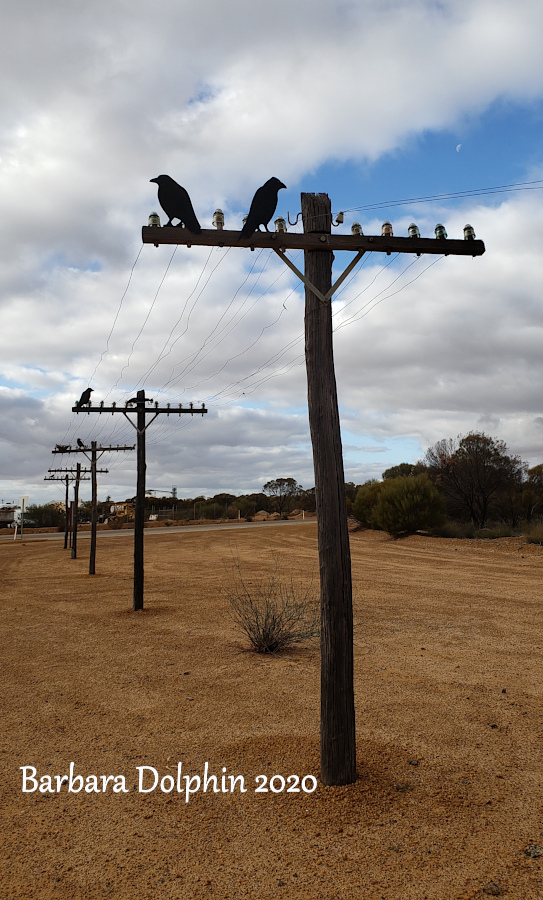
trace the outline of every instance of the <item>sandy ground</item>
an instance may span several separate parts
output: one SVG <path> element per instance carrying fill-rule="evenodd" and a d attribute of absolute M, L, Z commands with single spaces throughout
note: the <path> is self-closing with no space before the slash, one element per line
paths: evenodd
<path fill-rule="evenodd" d="M 306 581 L 317 574 L 316 526 L 306 524 L 235 532 L 180 532 L 146 537 L 146 594 L 144 612 L 131 612 L 131 537 L 98 541 L 97 576 L 89 577 L 86 542 L 77 561 L 53 541 L 6 542 L 0 545 L 2 631 L 1 852 L 0 897 L 14 898 L 164 898 L 360 900 L 441 900 L 493 896 L 517 900 L 542 900 L 543 805 L 542 600 L 543 549 L 515 539 L 487 542 L 410 538 L 399 542 L 372 531 L 352 533 L 358 780 L 348 787 L 313 787 L 319 772 L 319 648 L 308 643 L 276 657 L 247 653 L 228 616 L 228 592 L 235 558 L 249 582 L 270 571 L 276 558 L 285 576 Z M 54 778 L 69 774 L 70 765 L 86 782 L 78 793 Z M 264 782 L 269 792 L 254 792 Z"/>

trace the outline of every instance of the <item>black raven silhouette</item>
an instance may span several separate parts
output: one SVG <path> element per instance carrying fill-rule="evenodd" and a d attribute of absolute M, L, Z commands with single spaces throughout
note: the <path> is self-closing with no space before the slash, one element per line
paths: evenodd
<path fill-rule="evenodd" d="M 195 234 L 201 234 L 201 228 L 194 211 L 188 192 L 168 175 L 161 175 L 149 180 L 158 184 L 158 200 L 161 206 L 169 218 L 167 226 L 172 225 L 172 219 L 180 219 L 179 225 L 183 224 L 188 230 Z"/>
<path fill-rule="evenodd" d="M 81 439 L 77 438 L 77 444 L 79 448 L 84 448 L 85 446 L 85 445 Z"/>
<path fill-rule="evenodd" d="M 83 392 L 80 398 L 75 405 L 78 409 L 79 408 L 86 405 L 90 403 L 90 396 L 93 391 L 94 390 L 90 388 L 86 388 Z"/>
<path fill-rule="evenodd" d="M 278 191 L 286 187 L 279 179 L 272 177 L 262 186 L 257 190 L 252 200 L 247 220 L 240 233 L 238 240 L 249 238 L 257 229 L 260 230 L 260 225 L 264 225 L 266 231 L 268 231 L 267 226 L 273 215 L 276 209 L 278 200 Z"/>

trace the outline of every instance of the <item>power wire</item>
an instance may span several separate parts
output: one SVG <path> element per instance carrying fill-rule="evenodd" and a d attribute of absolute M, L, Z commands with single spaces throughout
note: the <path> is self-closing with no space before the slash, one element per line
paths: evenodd
<path fill-rule="evenodd" d="M 166 267 L 166 269 L 157 289 L 154 297 L 148 312 L 138 334 L 134 340 L 126 363 L 122 368 L 118 379 L 106 396 L 106 400 L 113 389 L 118 385 L 122 378 L 124 372 L 130 365 L 130 361 L 134 351 L 135 346 L 140 337 L 143 332 L 151 314 L 162 286 L 165 280 L 178 248 L 177 244 Z"/>
<path fill-rule="evenodd" d="M 454 192 L 397 200 L 383 201 L 350 208 L 342 211 L 347 212 L 362 210 L 370 210 L 393 207 L 413 203 L 422 203 L 465 198 L 501 193 L 529 190 L 539 190 L 543 189 L 543 179 L 534 181 L 501 185 L 488 188 L 478 188 L 464 191 Z"/>
<path fill-rule="evenodd" d="M 213 253 L 215 248 L 212 247 L 206 260 L 199 276 L 193 289 L 186 299 L 181 314 L 174 325 L 169 334 L 156 360 L 142 376 L 139 380 L 138 385 L 148 378 L 162 359 L 169 355 L 174 345 L 173 343 L 167 353 L 164 353 L 169 341 L 183 317 L 188 303 L 196 290 L 202 278 Z"/>

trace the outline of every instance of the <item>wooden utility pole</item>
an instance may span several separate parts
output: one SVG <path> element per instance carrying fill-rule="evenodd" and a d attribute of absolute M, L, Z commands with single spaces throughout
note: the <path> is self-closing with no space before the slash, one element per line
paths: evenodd
<path fill-rule="evenodd" d="M 91 445 L 91 539 L 89 559 L 89 574 L 94 575 L 95 573 L 96 547 L 97 533 L 97 521 L 98 517 L 97 508 L 97 442 L 92 440 Z"/>
<path fill-rule="evenodd" d="M 353 624 L 351 567 L 343 460 L 332 342 L 332 313 L 330 299 L 325 303 L 306 285 L 305 290 L 305 347 L 308 393 L 308 406 L 314 465 L 321 595 L 321 779 L 324 784 L 347 784 L 356 780 L 356 749 L 353 677 Z M 304 232 L 329 234 L 331 230 L 331 205 L 327 194 L 305 194 L 301 196 Z M 332 264 L 334 256 L 331 251 L 305 250 L 305 276 L 325 296 L 332 284 Z"/>
<path fill-rule="evenodd" d="M 145 440 L 146 430 L 159 414 L 204 414 L 208 412 L 203 403 L 201 408 L 194 408 L 193 402 L 184 408 L 180 403 L 178 407 L 173 407 L 169 404 L 160 408 L 157 401 L 154 406 L 147 408 L 146 403 L 153 403 L 153 399 L 145 398 L 145 390 L 139 390 L 136 397 L 127 402 L 124 407 L 118 407 L 115 402 L 109 407 L 105 407 L 103 402 L 96 407 L 90 402 L 84 407 L 73 407 L 72 411 L 78 413 L 122 413 L 137 431 L 137 483 L 135 513 L 134 544 L 134 569 L 133 610 L 143 610 L 144 594 L 144 539 L 146 451 Z M 136 423 L 128 414 L 136 411 Z M 146 421 L 146 415 L 152 415 L 151 421 Z"/>
<path fill-rule="evenodd" d="M 144 586 L 144 533 L 145 511 L 146 461 L 146 444 L 145 391 L 140 389 L 137 393 L 137 482 L 135 512 L 134 559 L 133 610 L 143 610 Z"/>
<path fill-rule="evenodd" d="M 65 483 L 66 487 L 65 494 L 65 526 L 64 545 L 64 549 L 67 549 L 68 544 L 69 524 L 69 483 L 70 477 L 68 472 L 65 477 Z"/>
<path fill-rule="evenodd" d="M 74 499 L 72 509 L 72 538 L 71 559 L 77 559 L 77 540 L 78 510 L 79 488 L 79 484 L 81 476 L 81 463 L 76 463 L 76 475 L 74 489 Z"/>
<path fill-rule="evenodd" d="M 95 569 L 97 534 L 97 521 L 98 517 L 97 508 L 97 474 L 109 473 L 107 469 L 97 469 L 98 451 L 101 457 L 104 453 L 108 452 L 133 450 L 134 446 L 98 446 L 96 441 L 92 441 L 90 448 L 83 445 L 73 448 L 69 445 L 57 445 L 52 452 L 56 454 L 61 453 L 84 453 L 87 458 L 90 451 L 90 458 L 91 466 L 90 470 L 85 469 L 81 472 L 90 472 L 91 478 L 91 533 L 89 563 L 89 574 L 94 575 Z M 61 471 L 59 470 L 48 470 L 51 471 Z"/>
<path fill-rule="evenodd" d="M 356 779 L 353 674 L 353 636 L 351 570 L 343 465 L 332 343 L 331 297 L 366 252 L 479 256 L 485 252 L 484 242 L 475 239 L 470 225 L 464 229 L 464 240 L 447 239 L 443 230 L 436 230 L 436 238 L 395 237 L 383 226 L 383 235 L 365 236 L 359 232 L 351 235 L 330 233 L 332 220 L 330 202 L 326 194 L 302 194 L 303 234 L 286 233 L 277 220 L 275 232 L 256 232 L 246 240 L 239 240 L 239 231 L 203 229 L 197 236 L 184 228 L 147 226 L 142 229 L 143 243 L 240 247 L 273 249 L 306 286 L 305 330 L 309 417 L 314 459 L 321 587 L 321 778 L 324 783 L 338 785 L 350 783 Z M 357 254 L 332 286 L 333 251 L 350 251 Z M 304 250 L 305 274 L 299 271 L 286 254 L 287 249 Z"/>
<path fill-rule="evenodd" d="M 62 481 L 66 485 L 65 502 L 65 526 L 64 549 L 68 548 L 68 537 L 70 530 L 69 488 L 70 481 L 74 481 L 76 477 L 76 471 L 72 469 L 49 469 L 50 476 L 43 479 L 49 481 Z M 85 469 L 81 469 L 80 477 L 80 481 L 90 480 L 84 476 L 89 470 Z M 52 473 L 65 473 L 63 477 L 59 477 Z M 107 470 L 102 470 L 106 472 Z"/>

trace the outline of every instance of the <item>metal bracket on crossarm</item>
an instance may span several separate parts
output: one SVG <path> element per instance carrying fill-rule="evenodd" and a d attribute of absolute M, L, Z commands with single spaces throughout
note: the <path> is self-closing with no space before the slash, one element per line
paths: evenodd
<path fill-rule="evenodd" d="M 325 295 L 317 288 L 312 283 L 291 261 L 286 255 L 284 250 L 274 248 L 274 251 L 283 261 L 320 300 L 324 306 L 330 301 L 332 296 L 355 267 L 366 251 L 359 251 L 341 275 Z"/>

